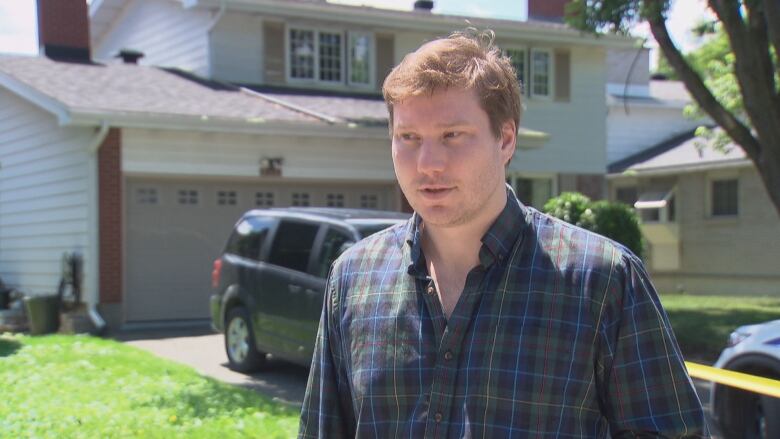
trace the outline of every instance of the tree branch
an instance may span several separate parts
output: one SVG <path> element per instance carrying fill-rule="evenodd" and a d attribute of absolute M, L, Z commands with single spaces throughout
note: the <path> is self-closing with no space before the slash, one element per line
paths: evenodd
<path fill-rule="evenodd" d="M 716 123 L 722 127 L 731 138 L 741 146 L 748 156 L 755 161 L 760 160 L 762 150 L 761 145 L 746 126 L 742 123 L 717 100 L 706 86 L 698 73 L 694 71 L 671 40 L 662 15 L 660 14 L 647 18 L 653 35 L 664 55 L 680 77 L 693 97 L 699 105 Z"/>

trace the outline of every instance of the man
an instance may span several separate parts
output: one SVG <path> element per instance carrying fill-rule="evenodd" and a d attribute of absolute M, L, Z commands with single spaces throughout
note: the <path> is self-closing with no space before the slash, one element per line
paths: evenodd
<path fill-rule="evenodd" d="M 457 34 L 427 44 L 408 56 L 388 75 L 383 90 L 390 115 L 393 160 L 397 179 L 415 214 L 407 224 L 386 230 L 356 244 L 334 263 L 329 277 L 316 347 L 302 412 L 299 437 L 362 438 L 640 437 L 700 437 L 706 434 L 701 406 L 690 380 L 665 313 L 639 259 L 618 244 L 525 207 L 505 185 L 505 167 L 514 154 L 521 109 L 519 86 L 509 62 L 485 35 Z"/>

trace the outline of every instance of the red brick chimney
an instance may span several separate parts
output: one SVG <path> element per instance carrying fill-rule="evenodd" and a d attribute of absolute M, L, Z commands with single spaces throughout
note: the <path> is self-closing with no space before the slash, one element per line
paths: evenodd
<path fill-rule="evenodd" d="M 67 61 L 90 62 L 91 58 L 87 0 L 37 0 L 39 45 L 42 54 L 52 59 Z"/>
<path fill-rule="evenodd" d="M 528 0 L 528 20 L 534 20 L 563 22 L 565 5 L 571 1 L 569 0 Z"/>

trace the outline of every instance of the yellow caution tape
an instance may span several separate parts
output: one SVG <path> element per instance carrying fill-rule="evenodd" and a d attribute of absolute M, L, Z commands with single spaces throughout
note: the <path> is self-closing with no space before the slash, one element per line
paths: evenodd
<path fill-rule="evenodd" d="M 773 397 L 780 398 L 780 380 L 776 380 L 718 368 L 712 367 L 690 362 L 685 362 L 690 376 L 701 379 L 714 382 Z"/>

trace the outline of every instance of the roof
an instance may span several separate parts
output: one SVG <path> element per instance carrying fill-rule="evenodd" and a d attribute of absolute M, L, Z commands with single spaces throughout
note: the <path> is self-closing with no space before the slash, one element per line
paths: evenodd
<path fill-rule="evenodd" d="M 49 99 L 51 105 L 60 107 L 69 113 L 112 115 L 132 115 L 150 118 L 173 116 L 198 119 L 229 119 L 248 122 L 274 121 L 304 123 L 324 123 L 320 119 L 244 92 L 238 87 L 198 79 L 188 74 L 132 64 L 117 64 L 105 65 L 54 61 L 44 57 L 20 56 L 0 56 L 0 84 L 7 85 L 12 82 L 16 87 Z"/>
<path fill-rule="evenodd" d="M 742 148 L 734 143 L 727 144 L 725 152 L 717 151 L 711 145 L 711 141 L 695 135 L 693 130 L 673 137 L 663 142 L 608 166 L 608 173 L 613 174 L 634 174 L 698 170 L 718 167 L 743 165 L 750 162 Z"/>
<path fill-rule="evenodd" d="M 659 106 L 681 108 L 691 102 L 692 98 L 683 82 L 679 81 L 663 80 L 649 80 L 646 94 L 635 94 L 609 93 L 610 98 L 609 102 L 614 105 L 622 105 L 626 103 L 647 106 Z"/>

